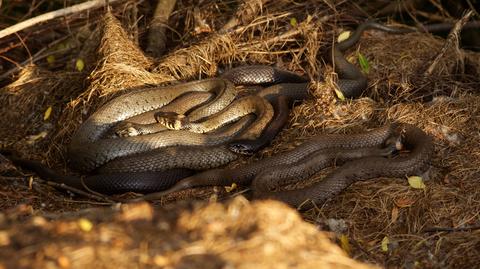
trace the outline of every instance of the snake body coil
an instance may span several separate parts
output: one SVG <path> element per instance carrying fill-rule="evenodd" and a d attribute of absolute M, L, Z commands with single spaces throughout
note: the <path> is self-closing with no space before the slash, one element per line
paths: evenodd
<path fill-rule="evenodd" d="M 72 166 L 80 170 L 106 173 L 84 178 L 83 182 L 97 190 L 124 191 L 127 185 L 129 190 L 150 192 L 162 189 L 191 172 L 187 170 L 174 170 L 178 168 L 205 169 L 225 164 L 237 157 L 232 151 L 240 153 L 251 153 L 268 144 L 288 119 L 288 107 L 293 100 L 303 99 L 307 93 L 308 80 L 290 72 L 267 66 L 246 66 L 224 73 L 222 79 L 209 79 L 164 87 L 147 88 L 122 95 L 105 104 L 82 124 L 72 139 L 68 152 Z M 233 181 L 240 184 L 248 184 L 262 171 L 271 166 L 296 164 L 308 156 L 316 160 L 315 152 L 322 152 L 321 160 L 336 158 L 348 160 L 361 156 L 368 156 L 378 161 L 376 166 L 368 166 L 363 159 L 345 164 L 340 175 L 332 175 L 328 182 L 339 179 L 342 183 L 337 185 L 327 185 L 332 193 L 358 178 L 384 175 L 379 169 L 391 169 L 391 176 L 412 172 L 404 166 L 412 160 L 424 161 L 428 154 L 423 153 L 429 150 L 411 141 L 422 138 L 421 133 L 407 126 L 407 144 L 415 146 L 410 156 L 393 163 L 382 157 L 387 151 L 377 149 L 399 129 L 396 124 L 367 133 L 349 136 L 331 135 L 317 137 L 292 151 L 259 161 L 246 168 L 230 169 L 215 169 L 191 176 L 179 182 L 168 192 L 203 185 L 229 185 Z M 350 38 L 334 45 L 328 60 L 332 62 L 339 77 L 338 86 L 346 98 L 359 97 L 367 86 L 367 79 L 358 68 L 346 61 L 343 52 L 357 42 L 364 30 L 372 28 L 394 33 L 404 33 L 412 30 L 390 28 L 376 23 L 367 23 L 359 26 Z M 164 126 L 155 122 L 152 115 L 172 111 L 178 114 L 186 114 L 191 128 L 196 129 L 199 133 L 184 130 L 166 131 Z M 241 105 L 229 105 L 236 96 L 233 84 L 275 84 L 289 82 L 296 84 L 281 84 L 271 87 L 269 91 L 261 92 L 255 97 L 251 97 Z M 271 196 L 296 205 L 302 198 L 298 193 L 277 192 Z M 244 118 L 218 131 L 212 130 L 252 112 L 257 115 L 256 119 Z M 208 102 L 193 102 L 189 106 L 180 100 L 191 98 L 192 92 L 202 93 L 199 98 Z M 315 186 L 306 198 L 326 197 Z M 364 169 L 358 169 L 361 173 L 350 176 L 359 165 L 364 165 L 373 169 L 371 175 Z M 163 178 L 166 184 L 154 182 L 153 178 Z M 258 197 L 263 196 L 259 187 L 255 193 Z M 112 133 L 126 137 L 112 138 Z M 340 149 L 334 154 L 329 149 Z M 273 105 L 265 103 L 264 99 L 268 99 Z M 256 179 L 255 187 L 262 182 Z M 223 113 L 216 116 L 209 116 L 218 112 Z M 246 128 L 253 121 L 254 127 Z M 126 178 L 132 179 L 125 185 Z M 220 118 L 226 120 L 220 124 Z"/>
<path fill-rule="evenodd" d="M 265 199 L 277 199 L 297 207 L 309 200 L 315 203 L 321 203 L 339 193 L 355 181 L 363 180 L 380 177 L 401 177 L 424 172 L 433 152 L 433 144 L 430 137 L 421 130 L 411 125 L 405 124 L 392 124 L 392 125 L 365 133 L 353 135 L 329 135 L 319 136 L 314 138 L 291 151 L 263 159 L 250 165 L 232 169 L 215 169 L 196 174 L 182 180 L 166 191 L 149 195 L 146 199 L 155 198 L 176 191 L 198 186 L 215 185 L 230 185 L 234 183 L 245 185 L 252 183 L 252 187 L 254 198 Z M 288 185 L 313 174 L 333 161 L 349 161 L 319 182 L 302 189 L 288 190 L 277 190 L 282 186 Z M 399 137 L 409 153 L 393 158 L 386 158 L 393 150 L 397 137 Z M 354 141 L 361 143 L 356 146 Z M 308 205 L 301 208 L 307 209 Z"/>
<path fill-rule="evenodd" d="M 397 125 L 393 125 L 382 127 L 369 132 L 357 134 L 344 135 L 338 134 L 327 134 L 316 136 L 292 150 L 281 154 L 259 160 L 246 166 L 230 169 L 213 169 L 202 172 L 181 180 L 176 185 L 165 192 L 168 193 L 189 188 L 203 186 L 229 186 L 234 183 L 241 185 L 249 185 L 258 173 L 262 172 L 270 167 L 283 165 L 286 166 L 299 161 L 311 154 L 324 149 L 341 149 L 352 150 L 360 148 L 379 147 L 395 134 Z"/>
<path fill-rule="evenodd" d="M 431 138 L 421 130 L 411 125 L 405 124 L 399 126 L 402 137 L 402 141 L 409 153 L 401 155 L 396 158 L 368 157 L 348 162 L 319 182 L 302 189 L 289 190 L 285 190 L 274 192 L 269 191 L 268 185 L 270 180 L 277 180 L 265 174 L 261 174 L 254 180 L 253 187 L 255 197 L 264 199 L 267 198 L 280 200 L 293 206 L 298 207 L 309 200 L 316 204 L 322 203 L 328 199 L 333 197 L 353 183 L 357 181 L 380 177 L 403 177 L 411 175 L 417 175 L 425 171 L 429 161 L 433 152 L 433 144 Z M 311 167 L 316 164 L 313 162 L 308 162 L 304 165 Z M 304 209 L 308 208 L 308 204 Z"/>
<path fill-rule="evenodd" d="M 72 139 L 69 149 L 69 156 L 74 166 L 83 170 L 90 171 L 116 158 L 150 151 L 160 147 L 182 145 L 202 145 L 211 146 L 223 143 L 230 139 L 229 135 L 218 135 L 212 139 L 208 136 L 204 136 L 181 131 L 170 134 L 163 132 L 120 139 L 102 139 L 106 132 L 119 122 L 146 112 L 158 109 L 170 103 L 183 94 L 191 92 L 209 92 L 215 95 L 214 99 L 206 105 L 199 107 L 190 116 L 192 121 L 204 118 L 213 112 L 217 112 L 223 109 L 232 101 L 235 96 L 234 88 L 232 82 L 238 84 L 255 84 L 278 83 L 287 81 L 292 82 L 306 83 L 306 79 L 290 72 L 264 66 L 248 66 L 237 68 L 222 75 L 225 79 L 211 79 L 160 88 L 149 88 L 139 91 L 132 92 L 119 96 L 103 106 L 81 125 Z M 340 75 L 340 82 L 346 81 L 345 87 L 341 86 L 346 93 L 351 92 L 347 97 L 358 96 L 359 86 L 366 79 L 357 68 L 346 62 L 341 52 L 356 43 L 365 29 L 374 28 L 394 32 L 391 28 L 373 23 L 369 23 L 360 25 L 356 31 L 348 40 L 336 44 L 332 58 L 335 65 L 335 69 Z M 242 149 L 242 144 L 238 143 L 230 147 L 234 150 L 247 151 L 249 149 Z M 259 138 L 251 134 L 244 134 L 246 139 Z M 352 79 L 357 86 L 352 86 Z"/>
<path fill-rule="evenodd" d="M 161 181 L 169 182 L 177 180 L 180 173 L 165 173 L 166 179 L 159 172 L 177 168 L 196 169 L 207 169 L 225 164 L 237 158 L 236 154 L 232 152 L 232 147 L 223 145 L 237 136 L 244 148 L 235 152 L 255 151 L 269 143 L 287 120 L 289 106 L 284 102 L 273 102 L 273 107 L 267 100 L 275 100 L 283 92 L 287 93 L 291 86 L 292 91 L 285 96 L 292 100 L 301 100 L 305 98 L 308 84 L 302 82 L 300 87 L 293 84 L 279 85 L 260 91 L 258 95 L 244 97 L 228 105 L 235 93 L 232 83 L 224 79 L 208 79 L 201 81 L 159 88 L 151 88 L 119 96 L 106 104 L 97 111 L 82 125 L 74 136 L 69 148 L 70 161 L 78 169 L 86 171 L 96 170 L 99 174 L 85 179 L 84 184 L 95 190 L 114 190 L 117 181 L 111 175 L 119 175 L 123 180 L 127 177 L 125 173 L 132 172 L 131 191 L 146 192 L 158 191 L 165 188 L 165 184 L 151 184 L 151 179 L 154 175 Z M 170 111 L 177 113 L 188 113 L 188 118 L 198 133 L 194 133 L 186 130 L 168 131 L 162 124 L 153 122 L 155 113 Z M 198 100 L 186 105 L 196 94 L 208 102 L 202 105 Z M 120 138 L 111 138 L 112 132 L 118 134 L 127 134 Z M 119 191 L 124 189 L 125 181 L 119 179 Z M 208 113 L 220 112 L 209 117 Z M 94 179 L 102 183 L 92 184 Z M 231 123 L 224 128 L 220 126 Z M 252 119 L 252 113 L 257 116 Z M 105 187 L 100 189 L 99 184 Z"/>

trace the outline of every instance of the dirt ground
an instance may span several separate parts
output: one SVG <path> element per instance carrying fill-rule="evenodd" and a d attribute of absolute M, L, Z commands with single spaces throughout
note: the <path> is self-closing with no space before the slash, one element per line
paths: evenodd
<path fill-rule="evenodd" d="M 380 9 L 381 1 L 328 4 L 323 1 L 263 1 L 237 6 L 228 1 L 179 1 L 169 21 L 167 53 L 159 58 L 150 57 L 143 52 L 153 1 L 126 1 L 115 4 L 110 12 L 100 9 L 84 14 L 77 14 L 25 31 L 25 44 L 12 37 L 1 40 L 2 58 L 21 63 L 31 53 L 37 61 L 0 79 L 0 145 L 2 150 L 15 151 L 25 158 L 40 160 L 54 168 L 69 174 L 65 150 L 72 134 L 82 121 L 97 108 L 123 90 L 144 85 L 186 81 L 215 76 L 219 70 L 242 64 L 272 64 L 311 78 L 311 96 L 292 110 L 290 122 L 267 149 L 233 164 L 246 163 L 290 149 L 314 135 L 325 133 L 352 133 L 374 128 L 393 121 L 411 123 L 421 128 L 435 140 L 435 154 L 428 171 L 422 176 L 425 188 L 413 188 L 405 178 L 392 179 L 382 178 L 356 183 L 333 199 L 301 214 L 275 201 L 248 202 L 242 195 L 244 189 L 229 191 L 219 187 L 188 190 L 151 203 L 121 204 L 118 200 L 138 196 L 132 193 L 112 197 L 92 195 L 86 196 L 44 181 L 28 171 L 22 170 L 0 156 L 0 268 L 152 268 L 374 268 L 479 268 L 480 246 L 479 128 L 480 124 L 480 53 L 460 48 L 443 38 L 423 33 L 391 35 L 375 31 L 366 32 L 357 46 L 348 51 L 347 58 L 356 63 L 360 53 L 368 60 L 369 89 L 360 99 L 342 101 L 335 95 L 333 70 L 319 58 L 343 29 L 360 22 L 365 15 Z M 244 15 L 234 30 L 223 34 L 216 32 L 237 12 Z M 15 65 L 2 61 L 2 71 L 15 69 Z M 426 10 L 441 17 L 445 10 Z M 323 172 L 310 180 L 322 180 Z"/>

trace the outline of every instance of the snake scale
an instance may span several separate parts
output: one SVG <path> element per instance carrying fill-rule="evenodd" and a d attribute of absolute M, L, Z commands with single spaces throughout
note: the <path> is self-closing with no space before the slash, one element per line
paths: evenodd
<path fill-rule="evenodd" d="M 354 135 L 328 135 L 317 137 L 288 153 L 283 153 L 236 170 L 214 169 L 193 175 L 193 170 L 208 169 L 223 165 L 237 158 L 236 153 L 250 154 L 267 145 L 279 131 L 288 119 L 288 110 L 293 100 L 302 100 L 307 96 L 308 80 L 290 72 L 267 66 L 252 65 L 233 69 L 216 78 L 163 87 L 151 87 L 121 95 L 111 100 L 94 113 L 82 124 L 73 137 L 68 149 L 69 158 L 72 166 L 81 171 L 96 171 L 97 175 L 79 178 L 62 176 L 33 162 L 17 160 L 20 164 L 36 171 L 42 176 L 77 187 L 85 185 L 94 190 L 108 193 L 129 191 L 154 192 L 174 186 L 163 194 L 191 187 L 207 185 L 228 185 L 234 182 L 244 185 L 252 183 L 255 197 L 270 197 L 283 200 L 292 205 L 298 205 L 300 200 L 322 201 L 332 193 L 336 193 L 359 178 L 367 178 L 386 175 L 395 177 L 421 171 L 424 166 L 404 166 L 418 160 L 424 165 L 431 153 L 431 143 L 423 132 L 411 126 L 394 124 L 365 133 Z M 338 86 L 346 98 L 354 98 L 360 96 L 367 86 L 366 78 L 359 69 L 345 60 L 343 52 L 357 42 L 364 30 L 372 28 L 394 33 L 405 33 L 404 29 L 399 30 L 374 23 L 360 25 L 350 38 L 334 45 L 329 58 L 339 76 Z M 319 168 L 331 164 L 332 160 L 349 161 L 323 183 L 298 192 L 292 191 L 264 192 L 265 186 L 279 186 L 291 181 L 286 176 L 293 173 L 292 166 L 307 167 L 290 178 L 308 177 Z M 398 136 L 400 129 L 405 130 L 402 141 L 413 148 L 407 156 L 391 160 L 387 158 L 394 151 L 388 141 Z M 274 85 L 255 95 L 235 100 L 234 84 Z M 267 173 L 269 166 L 277 168 L 276 177 Z M 173 120 L 186 113 L 188 122 L 182 117 L 179 122 Z M 394 171 L 388 175 L 381 171 L 382 167 Z M 428 141 L 423 145 L 417 145 L 415 141 Z M 370 160 L 376 160 L 376 166 L 369 165 Z M 360 166 L 372 168 L 369 170 L 356 168 Z M 321 191 L 319 185 L 330 188 Z M 273 184 L 273 178 L 282 180 Z M 184 130 L 166 130 L 171 128 Z M 336 185 L 331 181 L 340 182 Z"/>

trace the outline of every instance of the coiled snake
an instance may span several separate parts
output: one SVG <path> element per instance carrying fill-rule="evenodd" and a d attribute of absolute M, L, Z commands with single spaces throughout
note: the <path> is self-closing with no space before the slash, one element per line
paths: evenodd
<path fill-rule="evenodd" d="M 246 66 L 225 73 L 222 78 L 209 79 L 159 88 L 148 88 L 119 96 L 100 108 L 83 123 L 73 137 L 68 151 L 71 164 L 77 169 L 85 171 L 95 171 L 101 174 L 82 178 L 58 176 L 54 171 L 43 168 L 33 162 L 17 161 L 44 176 L 77 187 L 87 186 L 99 192 L 145 191 L 151 192 L 168 188 L 181 178 L 192 175 L 192 171 L 183 169 L 208 169 L 228 163 L 237 157 L 236 153 L 251 153 L 266 145 L 287 121 L 289 101 L 305 98 L 308 84 L 305 78 L 289 72 L 266 66 Z M 255 197 L 272 197 L 297 205 L 306 198 L 319 201 L 342 189 L 356 179 L 388 175 L 393 177 L 417 172 L 423 168 L 431 153 L 431 142 L 423 132 L 411 126 L 394 124 L 363 134 L 348 136 L 329 135 L 313 139 L 290 153 L 281 154 L 238 170 L 213 169 L 184 179 L 167 192 L 203 185 L 220 185 L 231 184 L 233 180 L 241 185 L 253 181 Z M 407 31 L 387 27 L 372 22 L 360 26 L 350 38 L 337 44 L 331 51 L 330 57 L 339 76 L 338 86 L 347 98 L 359 97 L 367 86 L 366 78 L 357 67 L 347 62 L 343 55 L 343 51 L 356 43 L 365 29 L 373 28 L 396 33 L 402 33 Z M 284 181 L 274 183 L 281 185 L 287 181 L 283 176 L 292 173 L 277 165 L 307 165 L 309 169 L 302 169 L 301 177 L 305 177 L 334 160 L 344 161 L 362 158 L 348 163 L 337 172 L 331 175 L 324 183 L 305 190 L 294 191 L 264 192 L 263 182 L 267 181 L 271 186 L 272 178 L 280 178 Z M 413 150 L 407 156 L 392 160 L 385 158 L 394 151 L 387 141 L 398 135 L 400 129 L 405 130 L 404 141 L 407 146 L 413 145 Z M 277 84 L 253 96 L 248 96 L 230 103 L 235 97 L 234 84 Z M 172 110 L 175 117 L 179 114 L 188 114 L 188 122 L 181 120 L 180 127 L 168 117 Z M 269 167 L 275 167 L 282 176 L 259 173 Z M 210 100 L 204 105 L 194 102 L 189 106 L 182 99 Z M 196 131 L 180 130 L 165 130 L 165 125 L 170 128 L 186 128 Z M 127 137 L 111 138 L 112 128 L 118 135 Z M 151 119 L 157 118 L 164 122 L 159 125 Z M 238 118 L 252 113 L 257 117 L 250 117 Z M 375 160 L 376 166 L 369 165 L 370 160 Z M 389 174 L 382 172 L 383 168 L 389 169 Z M 328 187 L 324 191 L 317 186 Z M 219 111 L 223 113 L 209 116 Z M 230 124 L 219 129 L 223 124 Z M 422 141 L 422 146 L 415 142 Z M 360 166 L 368 168 L 356 169 Z"/>

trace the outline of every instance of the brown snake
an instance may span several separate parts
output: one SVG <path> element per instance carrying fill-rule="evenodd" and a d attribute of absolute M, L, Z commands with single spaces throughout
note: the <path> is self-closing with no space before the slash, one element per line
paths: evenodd
<path fill-rule="evenodd" d="M 427 168 L 427 164 L 433 152 L 433 144 L 430 137 L 418 128 L 408 124 L 393 124 L 364 133 L 348 135 L 328 134 L 314 137 L 293 150 L 266 158 L 245 166 L 231 169 L 214 169 L 193 175 L 180 181 L 171 188 L 165 191 L 146 195 L 142 199 L 156 199 L 167 194 L 189 188 L 201 186 L 229 186 L 234 183 L 242 185 L 248 185 L 252 183 L 252 188 L 255 198 L 271 198 L 281 200 L 296 207 L 308 200 L 320 203 L 343 190 L 355 181 L 378 177 L 400 177 L 423 172 Z M 297 190 L 272 192 L 279 187 L 310 176 L 331 163 L 333 161 L 343 162 L 350 161 L 320 182 L 307 188 Z M 409 152 L 394 158 L 386 158 L 393 150 L 392 146 L 395 146 L 398 138 Z"/>
<path fill-rule="evenodd" d="M 322 180 L 307 187 L 293 190 L 273 190 L 271 186 L 278 186 L 280 182 L 284 183 L 288 177 L 295 177 L 295 171 L 285 171 L 285 168 L 274 168 L 267 172 L 263 172 L 257 175 L 253 181 L 252 186 L 254 197 L 264 199 L 266 198 L 280 200 L 295 207 L 303 205 L 302 208 L 306 209 L 313 204 L 304 204 L 306 201 L 310 201 L 314 204 L 320 204 L 333 197 L 353 183 L 357 181 L 381 177 L 402 177 L 422 174 L 428 167 L 428 163 L 433 153 L 433 146 L 432 139 L 421 130 L 412 125 L 404 124 L 397 127 L 402 139 L 402 144 L 409 153 L 392 158 L 386 158 L 378 156 L 374 156 L 357 159 L 346 163 L 332 173 L 328 175 Z M 317 170 L 327 158 L 314 157 L 306 159 L 295 165 L 295 170 L 310 171 L 298 174 L 296 180 L 300 179 Z M 344 158 L 349 159 L 336 152 L 330 154 L 330 158 L 338 159 Z M 348 151 L 347 155 L 352 153 Z"/>
<path fill-rule="evenodd" d="M 224 144 L 232 138 L 243 132 L 238 141 L 230 145 L 230 149 L 240 152 L 256 147 L 249 144 L 261 137 L 261 133 L 273 117 L 272 108 L 266 109 L 269 105 L 255 106 L 257 111 L 256 128 L 245 130 L 246 120 L 235 123 L 222 132 L 211 134 L 202 134 L 219 126 L 215 123 L 209 127 L 196 125 L 195 121 L 206 117 L 225 108 L 224 103 L 228 103 L 235 98 L 232 83 L 224 79 L 211 79 L 160 88 L 149 88 L 119 96 L 96 111 L 79 129 L 72 139 L 69 149 L 69 156 L 72 163 L 78 169 L 90 171 L 99 168 L 103 172 L 125 173 L 125 171 L 153 171 L 187 166 L 184 163 L 201 158 L 197 163 L 206 164 L 208 160 L 204 159 L 205 151 L 214 156 L 221 162 L 198 168 L 203 169 L 223 164 L 230 161 L 236 157 Z M 323 160 L 348 160 L 361 157 L 358 162 L 372 158 L 380 158 L 384 160 L 385 151 L 377 149 L 393 134 L 397 132 L 399 127 L 395 124 L 368 133 L 350 136 L 342 136 L 328 135 L 324 138 L 316 138 L 290 153 L 260 161 L 243 170 L 216 169 L 207 171 L 182 180 L 168 192 L 199 185 L 223 185 L 234 181 L 240 184 L 249 184 L 259 172 L 271 166 L 295 164 L 301 166 L 319 158 Z M 351 38 L 336 45 L 330 58 L 335 62 L 335 68 L 340 78 L 339 85 L 346 97 L 358 97 L 366 86 L 366 78 L 358 69 L 345 61 L 342 51 L 354 44 L 366 28 L 373 28 L 394 32 L 398 31 L 371 22 L 360 26 Z M 206 105 L 198 107 L 178 108 L 178 115 L 191 110 L 187 124 L 181 123 L 183 128 L 188 125 L 200 133 L 194 133 L 182 130 L 173 132 L 156 132 L 165 128 L 153 122 L 146 122 L 152 126 L 145 125 L 145 119 L 150 118 L 153 113 L 162 112 L 162 108 L 191 92 L 203 93 L 203 99 L 214 99 Z M 245 83 L 249 78 L 257 82 L 277 83 L 289 77 L 306 89 L 306 81 L 295 74 L 270 67 L 249 66 L 232 73 L 226 73 L 224 77 L 234 81 L 238 79 Z M 423 132 L 414 132 L 415 128 L 402 125 L 405 130 L 406 145 L 412 145 L 410 137 L 418 136 L 421 141 Z M 107 138 L 112 129 L 127 136 L 121 139 Z M 430 148 L 416 145 L 420 152 L 427 152 Z M 284 192 L 280 191 L 271 196 L 281 199 Z M 261 198 L 260 188 L 254 188 L 255 195 Z M 273 138 L 275 132 L 268 132 L 264 137 Z M 132 173 L 132 189 L 135 189 L 135 175 Z M 101 180 L 100 186 L 108 184 L 109 179 Z M 400 171 L 406 174 L 414 171 L 404 168 Z M 344 176 L 342 182 L 351 182 L 350 177 Z M 408 159 L 415 159 L 415 148 Z M 259 179 L 255 179 L 255 186 L 261 186 Z M 230 122 L 239 118 L 236 116 L 225 121 Z M 345 167 L 348 173 L 353 171 L 348 167 L 348 162 Z M 115 189 L 115 182 L 106 187 Z M 404 163 L 393 163 L 393 168 Z M 146 190 L 151 192 L 159 185 Z M 423 159 L 430 154 L 420 154 Z M 335 153 L 328 149 L 339 149 Z M 268 175 L 258 176 L 267 179 Z M 102 179 L 100 174 L 95 180 Z M 250 106 L 253 102 L 244 102 Z M 149 127 L 143 130 L 139 126 Z M 295 194 L 286 194 L 289 198 Z M 387 162 L 385 168 L 392 163 Z M 291 201 L 292 206 L 298 204 Z M 122 122 L 128 119 L 132 122 Z M 354 177 L 361 178 L 363 174 Z M 151 179 L 155 176 L 148 174 Z"/>

